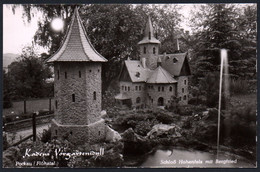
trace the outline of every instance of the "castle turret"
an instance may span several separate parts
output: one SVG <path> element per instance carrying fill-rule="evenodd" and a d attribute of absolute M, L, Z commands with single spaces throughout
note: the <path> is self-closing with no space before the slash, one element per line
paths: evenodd
<path fill-rule="evenodd" d="M 80 143 L 97 141 L 103 139 L 105 136 L 105 126 L 104 121 L 101 117 L 101 78 L 102 62 L 106 62 L 107 60 L 95 50 L 87 35 L 77 9 L 76 8 L 72 17 L 70 25 L 63 42 L 61 46 L 56 53 L 47 60 L 48 63 L 52 63 L 54 67 L 55 78 L 54 83 L 55 109 L 54 114 L 54 118 L 52 121 L 52 136 L 56 136 L 59 138 L 66 138 L 71 141 L 80 144 Z"/>
<path fill-rule="evenodd" d="M 143 64 L 143 67 L 147 67 L 146 66 L 151 69 L 155 69 L 157 66 L 157 59 L 159 48 L 160 42 L 154 35 L 153 27 L 152 24 L 150 16 L 148 16 L 148 20 L 144 31 L 144 38 L 138 43 L 140 50 L 140 59 Z M 144 64 L 145 62 L 146 64 L 146 65 Z M 145 59 L 147 60 L 144 60 Z"/>

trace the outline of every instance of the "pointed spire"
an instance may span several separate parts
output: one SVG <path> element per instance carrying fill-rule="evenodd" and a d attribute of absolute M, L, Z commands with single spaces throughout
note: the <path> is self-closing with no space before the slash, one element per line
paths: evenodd
<path fill-rule="evenodd" d="M 144 36 L 143 40 L 138 43 L 139 44 L 153 43 L 160 44 L 160 42 L 154 35 L 153 27 L 152 24 L 150 14 L 148 17 L 148 22 L 147 20 L 146 26 L 144 32 Z"/>
<path fill-rule="evenodd" d="M 55 54 L 50 57 L 46 62 L 51 63 L 57 61 L 70 61 L 85 62 L 89 61 L 100 62 L 106 62 L 107 60 L 101 55 L 97 52 L 91 43 L 87 35 L 84 27 L 78 12 L 78 7 L 75 7 L 74 13 L 71 20 L 68 30 L 60 47 Z"/>

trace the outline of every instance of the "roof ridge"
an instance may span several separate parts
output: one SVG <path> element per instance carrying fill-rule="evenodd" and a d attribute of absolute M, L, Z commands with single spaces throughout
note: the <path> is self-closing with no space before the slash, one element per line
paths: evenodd
<path fill-rule="evenodd" d="M 89 39 L 88 34 L 87 36 L 86 31 L 82 21 L 80 17 L 77 17 L 80 24 L 81 24 L 81 28 L 83 29 L 83 33 L 85 36 L 85 37 L 87 40 L 89 44 L 93 50 L 98 56 L 102 58 L 106 61 L 108 60 L 106 59 L 99 53 L 98 53 L 94 47 Z M 82 45 L 84 50 L 86 51 L 84 46 Z M 78 13 L 78 9 L 77 12 L 78 16 L 79 14 Z M 83 44 L 82 40 L 81 43 L 82 44 Z M 86 56 L 88 55 L 84 52 L 86 55 Z"/>

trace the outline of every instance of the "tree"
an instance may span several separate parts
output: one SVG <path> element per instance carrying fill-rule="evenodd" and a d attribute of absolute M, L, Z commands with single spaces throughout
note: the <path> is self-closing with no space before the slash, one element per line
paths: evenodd
<path fill-rule="evenodd" d="M 103 91 L 105 91 L 113 80 L 116 79 L 120 71 L 123 61 L 129 57 L 133 59 L 139 59 L 138 51 L 138 47 L 137 43 L 142 39 L 142 30 L 144 29 L 148 14 L 152 15 L 154 22 L 158 24 L 157 30 L 159 35 L 163 39 L 172 35 L 179 20 L 179 13 L 177 13 L 177 7 L 173 6 L 165 6 L 161 7 L 158 5 L 145 5 L 143 4 L 134 6 L 130 4 L 90 4 L 86 5 L 80 5 L 79 12 L 87 31 L 87 33 L 93 45 L 98 52 L 108 59 L 107 63 L 103 64 L 102 76 L 103 84 Z M 74 9 L 76 5 L 35 5 L 37 4 L 29 5 L 22 5 L 24 13 L 24 17 L 29 21 L 34 13 L 35 9 L 43 13 L 43 20 L 38 22 L 39 27 L 34 37 L 34 41 L 38 44 L 49 48 L 49 54 L 53 54 L 57 50 L 60 45 L 68 27 L 64 27 L 64 32 L 58 34 L 50 29 L 50 21 L 55 17 L 59 17 L 63 18 L 65 22 L 65 26 L 68 26 Z M 14 11 L 18 5 L 14 5 L 13 7 Z"/>
<path fill-rule="evenodd" d="M 12 107 L 11 97 L 11 93 L 10 82 L 8 75 L 4 69 L 3 72 L 3 108 L 8 108 Z"/>
<path fill-rule="evenodd" d="M 22 54 L 18 59 L 18 60 L 10 64 L 9 67 L 8 76 L 9 74 L 10 83 L 11 95 L 13 99 L 25 98 L 34 97 L 44 97 L 43 93 L 45 82 L 46 79 L 51 77 L 51 72 L 48 66 L 45 65 L 43 61 L 39 58 L 37 54 L 35 54 L 33 47 L 25 47 L 23 50 Z"/>
<path fill-rule="evenodd" d="M 197 31 L 196 35 L 198 43 L 196 45 L 195 50 L 197 58 L 196 61 L 197 62 L 196 69 L 197 67 L 196 75 L 199 77 L 203 77 L 209 72 L 219 71 L 220 55 L 219 50 L 223 48 L 229 50 L 228 54 L 229 60 L 229 69 L 230 73 L 233 78 L 243 77 L 244 73 L 244 69 L 248 68 L 249 63 L 244 63 L 245 57 L 245 52 L 249 52 L 245 47 L 245 38 L 249 36 L 243 24 L 255 31 L 254 27 L 250 26 L 249 23 L 246 24 L 242 22 L 244 18 L 248 15 L 248 11 L 252 14 L 256 15 L 256 11 L 251 10 L 245 10 L 244 14 L 240 14 L 243 8 L 236 6 L 232 4 L 209 4 L 201 7 L 201 11 L 199 11 L 195 17 L 198 17 L 203 21 L 197 22 Z M 256 23 L 256 17 L 250 17 L 251 19 L 250 23 Z M 256 31 L 250 36 L 256 37 Z"/>

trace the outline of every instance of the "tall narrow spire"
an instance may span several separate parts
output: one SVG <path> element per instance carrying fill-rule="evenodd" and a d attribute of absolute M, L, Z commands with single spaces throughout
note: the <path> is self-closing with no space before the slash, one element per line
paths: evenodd
<path fill-rule="evenodd" d="M 153 27 L 152 24 L 150 14 L 148 17 L 148 22 L 147 20 L 146 26 L 144 32 L 144 36 L 143 40 L 142 40 L 137 44 L 142 44 L 151 43 L 160 44 L 160 41 L 157 39 L 156 38 L 154 35 Z"/>
<path fill-rule="evenodd" d="M 76 7 L 70 23 L 70 25 L 66 34 L 65 37 L 64 41 L 61 46 L 56 53 L 47 60 L 47 62 L 51 63 L 57 61 L 76 61 L 85 62 L 89 61 L 100 62 L 106 62 L 107 60 L 101 55 L 97 52 L 91 43 L 87 35 L 84 27 L 78 12 L 78 8 Z"/>

